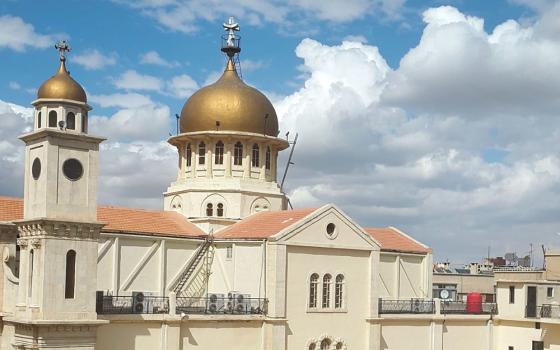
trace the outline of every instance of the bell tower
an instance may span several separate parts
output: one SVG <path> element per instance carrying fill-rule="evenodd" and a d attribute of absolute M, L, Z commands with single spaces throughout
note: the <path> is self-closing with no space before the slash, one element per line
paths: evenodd
<path fill-rule="evenodd" d="M 43 342 L 44 347 L 74 348 L 72 342 L 80 342 L 84 349 L 93 349 L 95 345 L 95 328 L 98 323 L 95 310 L 95 299 L 97 268 L 97 245 L 102 224 L 97 221 L 97 181 L 99 144 L 105 139 L 87 134 L 87 114 L 90 109 L 84 89 L 70 75 L 66 67 L 66 53 L 71 50 L 67 42 L 63 41 L 55 45 L 60 55 L 59 67 L 55 75 L 42 84 L 38 91 L 37 99 L 32 103 L 35 108 L 34 131 L 19 137 L 26 144 L 24 184 L 24 219 L 16 223 L 19 234 L 18 244 L 20 248 L 20 282 L 18 290 L 15 316 L 12 321 L 15 325 L 15 347 L 34 348 L 38 342 Z M 63 319 L 70 327 L 53 327 Z"/>

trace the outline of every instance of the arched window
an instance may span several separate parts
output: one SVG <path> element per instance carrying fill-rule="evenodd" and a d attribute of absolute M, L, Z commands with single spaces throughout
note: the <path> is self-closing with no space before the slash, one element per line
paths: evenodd
<path fill-rule="evenodd" d="M 217 206 L 217 216 L 219 217 L 223 217 L 224 215 L 224 205 L 222 203 L 218 203 Z"/>
<path fill-rule="evenodd" d="M 190 142 L 187 146 L 186 151 L 186 166 L 189 167 L 192 165 L 192 151 Z"/>
<path fill-rule="evenodd" d="M 218 143 L 216 143 L 215 150 L 215 164 L 219 165 L 223 164 L 224 145 L 222 141 L 218 141 Z"/>
<path fill-rule="evenodd" d="M 308 348 L 308 350 L 316 350 L 316 345 L 315 343 L 311 343 Z"/>
<path fill-rule="evenodd" d="M 342 308 L 343 306 L 343 293 L 344 275 L 340 274 L 336 276 L 335 283 L 335 308 Z"/>
<path fill-rule="evenodd" d="M 242 146 L 241 142 L 237 142 L 234 147 L 234 165 L 242 165 L 243 151 L 243 144 Z"/>
<path fill-rule="evenodd" d="M 41 121 L 42 113 L 40 112 L 38 112 L 37 121 L 37 128 L 41 128 Z"/>
<path fill-rule="evenodd" d="M 258 144 L 254 144 L 252 148 L 252 166 L 255 167 L 259 167 L 259 148 Z"/>
<path fill-rule="evenodd" d="M 205 144 L 204 142 L 200 142 L 198 149 L 198 164 L 200 165 L 204 165 L 205 163 L 205 157 L 206 149 Z"/>
<path fill-rule="evenodd" d="M 69 112 L 67 115 L 66 122 L 66 128 L 71 130 L 75 130 L 75 123 L 76 125 L 75 115 L 73 112 Z"/>
<path fill-rule="evenodd" d="M 317 301 L 318 285 L 319 275 L 315 273 L 314 272 L 311 276 L 310 280 L 309 293 L 309 308 L 316 308 L 317 306 Z"/>
<path fill-rule="evenodd" d="M 332 278 L 330 274 L 326 274 L 323 278 L 323 284 L 322 303 L 322 307 L 325 308 L 329 308 L 330 306 L 331 283 Z"/>
<path fill-rule="evenodd" d="M 331 340 L 327 338 L 326 338 L 322 340 L 320 346 L 320 350 L 327 350 L 329 349 L 331 344 Z"/>
<path fill-rule="evenodd" d="M 82 123 L 81 128 L 83 133 L 86 133 L 87 131 L 87 127 L 88 121 L 87 112 L 83 112 L 82 115 Z"/>
<path fill-rule="evenodd" d="M 266 170 L 270 170 L 271 168 L 271 152 L 270 147 L 267 147 L 265 158 L 265 164 Z"/>
<path fill-rule="evenodd" d="M 48 127 L 57 127 L 57 112 L 55 111 L 51 111 L 50 110 L 49 115 Z"/>
<path fill-rule="evenodd" d="M 342 350 L 344 345 L 343 344 L 342 342 L 338 342 L 335 347 L 336 350 Z"/>
<path fill-rule="evenodd" d="M 212 203 L 208 203 L 206 209 L 206 215 L 210 217 L 211 216 L 213 216 L 213 205 Z"/>
<path fill-rule="evenodd" d="M 29 255 L 29 265 L 28 272 L 29 270 L 28 280 L 28 297 L 31 298 L 32 296 L 33 283 L 34 265 L 34 251 L 35 250 L 31 249 Z"/>
<path fill-rule="evenodd" d="M 73 250 L 69 250 L 66 255 L 66 268 L 65 291 L 65 299 L 73 299 L 74 297 L 75 286 L 76 258 L 76 252 Z"/>

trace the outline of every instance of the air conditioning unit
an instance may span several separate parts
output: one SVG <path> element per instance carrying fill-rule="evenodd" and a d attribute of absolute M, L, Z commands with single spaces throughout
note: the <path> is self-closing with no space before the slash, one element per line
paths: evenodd
<path fill-rule="evenodd" d="M 156 294 L 152 292 L 132 292 L 132 312 L 140 314 L 153 313 L 153 300 L 149 297 L 152 297 Z"/>
<path fill-rule="evenodd" d="M 231 291 L 233 292 L 228 293 L 228 301 L 227 308 L 230 312 L 237 313 L 247 313 L 251 311 L 250 294 L 243 294 L 235 291 Z"/>
<path fill-rule="evenodd" d="M 207 311 L 210 313 L 216 313 L 223 312 L 224 310 L 225 302 L 225 298 L 224 294 L 213 293 L 208 295 L 208 302 Z"/>

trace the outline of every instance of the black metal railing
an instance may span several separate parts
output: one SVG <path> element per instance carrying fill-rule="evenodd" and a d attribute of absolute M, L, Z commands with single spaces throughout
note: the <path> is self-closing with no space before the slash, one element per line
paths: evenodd
<path fill-rule="evenodd" d="M 489 315 L 493 315 L 497 314 L 497 303 L 489 303 L 473 304 L 469 305 L 466 301 L 441 301 L 441 314 L 472 314 Z"/>
<path fill-rule="evenodd" d="M 389 300 L 379 299 L 379 314 L 433 314 L 435 310 L 435 305 L 433 300 L 416 299 L 398 300 Z"/>
<path fill-rule="evenodd" d="M 526 318 L 541 318 L 560 319 L 560 305 L 552 304 L 543 304 L 539 306 L 532 306 L 527 305 L 525 310 L 525 314 Z"/>
<path fill-rule="evenodd" d="M 177 302 L 176 311 L 179 315 L 181 313 L 190 314 L 266 314 L 267 310 L 267 299 L 261 298 L 256 298 L 238 297 L 234 298 L 222 297 L 215 297 L 217 296 L 212 296 L 199 298 L 193 297 L 177 297 Z"/>
<path fill-rule="evenodd" d="M 98 314 L 158 314 L 169 313 L 169 297 L 164 297 L 146 296 L 144 295 L 140 296 L 136 295 L 132 296 L 116 296 L 104 295 L 97 298 L 97 303 L 96 310 Z"/>

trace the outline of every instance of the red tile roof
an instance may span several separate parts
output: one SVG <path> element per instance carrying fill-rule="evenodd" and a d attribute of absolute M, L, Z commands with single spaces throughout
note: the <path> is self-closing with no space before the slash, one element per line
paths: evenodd
<path fill-rule="evenodd" d="M 374 238 L 381 246 L 381 251 L 392 251 L 416 253 L 427 253 L 431 252 L 431 249 L 419 243 L 393 227 L 387 227 L 385 228 L 364 228 L 364 230 Z"/>
<path fill-rule="evenodd" d="M 173 236 L 192 237 L 204 235 L 203 231 L 195 225 L 191 223 L 180 214 L 174 212 L 150 210 L 125 208 L 106 206 L 99 206 L 97 212 L 97 219 L 101 222 L 106 224 L 102 230 L 104 232 L 114 232 L 138 234 L 159 235 Z M 19 198 L 0 197 L 0 222 L 5 221 L 13 221 L 23 219 L 23 200 Z"/>
<path fill-rule="evenodd" d="M 215 238 L 228 238 L 251 239 L 261 239 L 269 237 L 281 231 L 317 210 L 314 208 L 300 209 L 278 211 L 265 211 L 254 214 L 230 226 L 219 231 L 215 234 Z"/>

